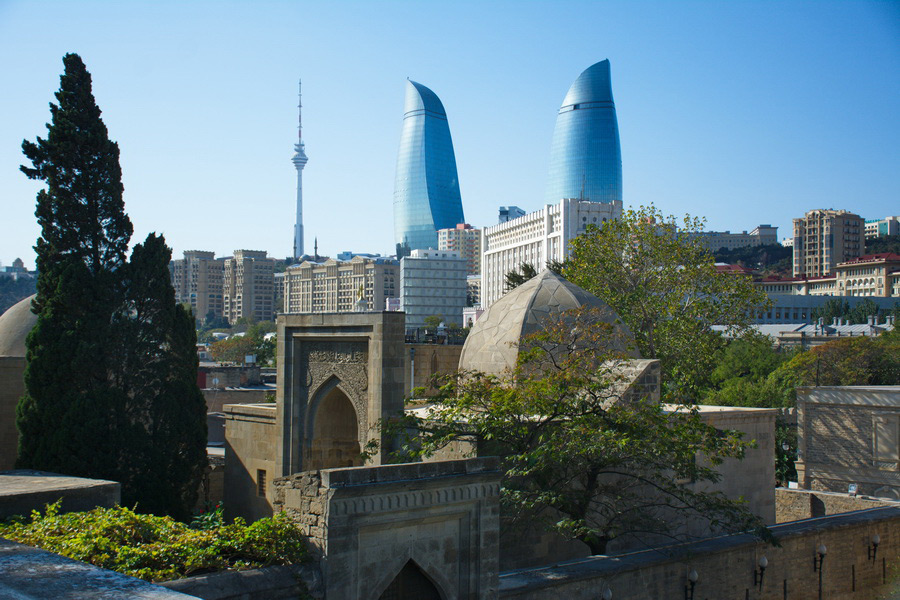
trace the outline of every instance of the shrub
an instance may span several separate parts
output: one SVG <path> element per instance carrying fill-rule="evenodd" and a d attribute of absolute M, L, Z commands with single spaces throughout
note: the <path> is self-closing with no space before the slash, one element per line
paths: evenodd
<path fill-rule="evenodd" d="M 193 528 L 170 518 L 136 513 L 126 507 L 100 508 L 85 512 L 59 513 L 60 501 L 46 506 L 46 515 L 33 510 L 30 518 L 18 517 L 0 525 L 0 536 L 131 576 L 155 582 L 182 578 L 195 574 L 219 570 L 252 568 L 301 562 L 307 559 L 306 541 L 299 529 L 282 513 L 255 522 L 248 526 L 241 518 L 230 524 L 206 522 L 202 528 Z"/>

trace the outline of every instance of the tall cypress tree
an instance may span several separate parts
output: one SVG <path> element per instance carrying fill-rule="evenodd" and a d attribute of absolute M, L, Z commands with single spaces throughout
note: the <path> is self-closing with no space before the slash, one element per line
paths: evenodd
<path fill-rule="evenodd" d="M 38 193 L 36 214 L 42 233 L 35 246 L 39 276 L 33 309 L 39 318 L 27 341 L 26 392 L 16 411 L 20 436 L 18 466 L 120 481 L 123 503 L 146 505 L 146 509 L 185 518 L 194 500 L 200 474 L 205 466 L 205 421 L 202 397 L 196 385 L 196 360 L 193 327 L 186 329 L 184 311 L 176 306 L 166 266 L 171 255 L 162 237 L 152 236 L 136 248 L 129 263 L 125 256 L 133 228 L 124 210 L 118 145 L 110 140 L 91 91 L 91 77 L 79 56 L 67 53 L 56 104 L 50 105 L 52 119 L 46 139 L 23 143 L 23 151 L 33 166 L 20 168 L 30 178 L 44 181 L 47 187 Z"/>

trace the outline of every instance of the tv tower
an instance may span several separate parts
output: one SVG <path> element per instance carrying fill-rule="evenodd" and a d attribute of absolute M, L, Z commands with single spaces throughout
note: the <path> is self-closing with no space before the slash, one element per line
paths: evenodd
<path fill-rule="evenodd" d="M 295 153 L 292 159 L 293 164 L 297 170 L 297 200 L 296 221 L 294 233 L 293 256 L 295 259 L 301 257 L 304 253 L 304 239 L 302 215 L 302 172 L 308 161 L 302 136 L 302 80 L 298 84 L 298 142 L 295 146 Z"/>

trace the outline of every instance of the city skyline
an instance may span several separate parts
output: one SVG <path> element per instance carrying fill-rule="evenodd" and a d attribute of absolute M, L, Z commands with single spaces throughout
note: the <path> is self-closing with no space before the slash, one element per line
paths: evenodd
<path fill-rule="evenodd" d="M 871 220 L 898 213 L 900 82 L 891 74 L 900 71 L 900 11 L 891 3 L 589 3 L 467 4 L 411 10 L 403 3 L 262 3 L 246 6 L 235 3 L 35 3 L 0 1 L 0 46 L 8 90 L 0 100 L 0 184 L 5 230 L 0 239 L 0 262 L 6 266 L 19 256 L 33 269 L 33 245 L 39 233 L 33 214 L 37 185 L 19 173 L 21 140 L 42 136 L 66 51 L 81 54 L 93 76 L 94 92 L 112 138 L 121 147 L 126 209 L 135 225 L 135 241 L 154 230 L 165 234 L 176 258 L 189 249 L 211 250 L 222 257 L 239 248 L 261 249 L 281 258 L 293 252 L 284 223 L 295 220 L 297 172 L 289 160 L 296 123 L 296 84 L 302 74 L 306 115 L 304 138 L 316 148 L 315 162 L 304 171 L 304 222 L 307 239 L 318 238 L 320 253 L 393 251 L 392 191 L 400 129 L 397 114 L 407 76 L 436 89 L 453 121 L 453 140 L 466 221 L 479 228 L 495 224 L 499 205 L 518 205 L 531 212 L 543 207 L 556 114 L 570 84 L 586 67 L 608 57 L 615 66 L 615 94 L 622 148 L 625 207 L 653 202 L 666 213 L 707 216 L 709 230 L 749 230 L 762 222 L 778 226 L 780 239 L 789 235 L 791 219 L 817 208 L 845 209 Z"/>

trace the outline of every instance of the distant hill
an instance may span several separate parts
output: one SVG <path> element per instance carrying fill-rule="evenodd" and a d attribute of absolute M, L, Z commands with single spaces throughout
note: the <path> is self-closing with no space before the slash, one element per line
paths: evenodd
<path fill-rule="evenodd" d="M 23 299 L 36 293 L 36 280 L 31 278 L 22 278 L 14 279 L 11 277 L 0 277 L 0 314 L 4 313 L 9 308 Z"/>
<path fill-rule="evenodd" d="M 865 248 L 866 254 L 890 253 L 891 252 L 900 254 L 900 235 L 892 235 L 890 236 L 886 236 L 866 239 Z"/>

